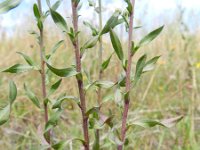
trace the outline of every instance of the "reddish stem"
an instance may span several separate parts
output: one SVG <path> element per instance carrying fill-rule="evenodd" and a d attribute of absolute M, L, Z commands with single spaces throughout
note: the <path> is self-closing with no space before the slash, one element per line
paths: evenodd
<path fill-rule="evenodd" d="M 86 114 L 86 104 L 85 95 L 83 87 L 83 83 L 82 79 L 78 78 L 77 79 L 78 87 L 79 91 L 80 101 L 80 106 L 82 115 L 83 123 L 82 122 L 84 138 L 85 143 L 84 146 L 85 150 L 89 150 L 89 142 L 88 125 L 88 118 Z M 79 44 L 78 36 L 77 35 L 73 43 L 73 44 L 75 51 L 76 64 L 76 68 L 77 72 L 81 72 L 81 58 Z M 78 4 L 73 0 L 71 0 L 72 6 L 72 10 L 73 24 L 75 33 L 79 32 L 78 31 L 78 17 L 77 8 Z"/>
<path fill-rule="evenodd" d="M 131 5 L 132 3 L 132 10 L 130 14 L 129 27 L 129 32 L 128 49 L 128 62 L 126 70 L 126 92 L 129 92 L 131 88 L 131 67 L 132 57 L 133 57 L 131 49 L 132 47 L 132 40 L 133 30 L 133 26 L 134 10 L 135 0 L 132 0 Z M 122 119 L 121 137 L 122 142 L 126 141 L 125 140 L 126 134 L 126 126 L 128 114 L 129 106 L 130 102 L 130 98 L 129 93 L 127 97 L 124 101 L 124 109 Z M 123 146 L 124 145 L 118 145 L 118 150 L 122 150 Z"/>
<path fill-rule="evenodd" d="M 44 44 L 44 37 L 43 33 L 44 33 L 43 29 L 40 29 L 40 44 L 39 42 L 40 48 L 40 52 L 41 68 L 41 72 L 42 88 L 42 95 L 44 100 L 46 97 L 46 86 L 45 82 L 46 78 L 45 69 L 45 62 L 43 58 Z M 47 103 L 44 102 L 44 115 L 45 125 L 48 121 L 48 108 Z M 50 145 L 51 143 L 51 138 L 50 131 L 48 131 L 47 135 L 46 140 Z M 41 0 L 37 0 L 40 13 L 42 16 L 42 9 Z M 50 150 L 50 148 L 47 149 Z"/>

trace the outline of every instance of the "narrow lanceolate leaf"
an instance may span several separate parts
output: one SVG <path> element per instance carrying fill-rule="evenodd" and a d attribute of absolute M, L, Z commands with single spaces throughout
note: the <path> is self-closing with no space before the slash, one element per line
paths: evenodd
<path fill-rule="evenodd" d="M 61 83 L 62 79 L 59 79 L 58 81 L 51 86 L 48 96 L 55 92 L 59 87 Z"/>
<path fill-rule="evenodd" d="M 78 73 L 74 67 L 69 68 L 59 69 L 53 67 L 47 63 L 47 66 L 52 72 L 58 76 L 63 77 L 69 77 L 77 75 Z"/>
<path fill-rule="evenodd" d="M 163 30 L 164 26 L 162 26 L 157 29 L 151 32 L 144 37 L 139 43 L 138 47 L 140 47 L 149 43 L 155 39 L 161 32 Z"/>
<path fill-rule="evenodd" d="M 107 89 L 112 87 L 116 84 L 110 81 L 96 81 L 95 85 L 99 87 L 101 87 Z"/>
<path fill-rule="evenodd" d="M 143 69 L 143 73 L 153 70 L 155 67 L 156 63 L 160 57 L 161 56 L 157 56 L 155 57 L 154 57 L 148 61 L 146 63 Z"/>
<path fill-rule="evenodd" d="M 24 84 L 24 87 L 26 94 L 28 97 L 33 103 L 34 104 L 39 108 L 40 108 L 40 105 L 39 100 L 33 92 L 28 88 L 26 84 Z"/>
<path fill-rule="evenodd" d="M 96 2 L 93 0 L 88 0 L 89 6 L 94 6 L 95 7 L 96 6 Z"/>
<path fill-rule="evenodd" d="M 136 65 L 136 69 L 135 76 L 134 81 L 135 79 L 135 83 L 139 80 L 143 72 L 143 68 L 145 67 L 146 62 L 146 58 L 147 58 L 146 54 L 142 56 L 141 56 L 138 61 Z"/>
<path fill-rule="evenodd" d="M 64 43 L 64 40 L 61 40 L 55 44 L 51 50 L 51 53 L 54 54 L 59 47 Z"/>
<path fill-rule="evenodd" d="M 168 128 L 170 128 L 177 124 L 179 121 L 183 119 L 183 116 L 178 116 L 178 117 L 166 119 L 160 121 L 147 119 L 141 120 L 137 120 L 130 124 L 127 128 L 127 129 L 132 126 L 139 126 L 144 128 L 148 128 L 153 127 L 159 125 L 157 126 L 162 126 Z"/>
<path fill-rule="evenodd" d="M 109 58 L 103 62 L 101 66 L 101 70 L 104 71 L 108 66 L 110 62 L 111 58 L 113 54 L 111 54 Z"/>
<path fill-rule="evenodd" d="M 86 116 L 90 117 L 88 116 L 91 115 L 95 113 L 97 113 L 98 115 L 99 109 L 101 107 L 93 107 L 86 112 Z"/>
<path fill-rule="evenodd" d="M 88 48 L 93 48 L 96 44 L 98 42 L 98 38 L 100 37 L 96 36 L 94 37 L 93 37 L 85 43 L 81 49 L 81 50 L 90 49 Z"/>
<path fill-rule="evenodd" d="M 114 48 L 115 52 L 120 60 L 123 60 L 124 58 L 124 56 L 122 48 L 121 43 L 118 37 L 115 32 L 111 29 L 110 32 L 110 36 L 113 48 Z"/>
<path fill-rule="evenodd" d="M 130 1 L 131 0 L 125 0 L 125 2 L 126 2 L 128 6 L 127 5 L 127 9 L 130 15 L 130 12 L 131 14 L 133 7 L 132 9 L 132 5 Z"/>
<path fill-rule="evenodd" d="M 64 150 L 69 142 L 70 141 L 64 141 L 66 140 L 62 141 L 61 141 L 53 145 L 52 146 L 53 149 L 56 150 Z"/>
<path fill-rule="evenodd" d="M 118 19 L 118 18 L 120 14 L 120 12 L 119 11 L 115 11 L 114 13 L 109 19 L 105 25 L 100 33 L 100 36 L 109 32 L 110 30 L 111 29 L 112 29 L 117 25 L 119 24 Z"/>
<path fill-rule="evenodd" d="M 27 55 L 21 52 L 16 52 L 20 55 L 21 55 L 30 66 L 36 66 L 35 62 L 31 59 L 32 58 Z"/>
<path fill-rule="evenodd" d="M 35 69 L 33 66 L 20 64 L 15 64 L 17 65 L 14 65 L 9 68 L 2 71 L 1 72 L 16 73 L 20 73 L 28 71 Z"/>
<path fill-rule="evenodd" d="M 76 102 L 78 105 L 80 103 L 79 99 L 73 96 L 62 96 L 64 97 L 60 97 L 53 105 L 52 109 L 61 108 L 62 104 L 65 100 L 72 100 Z"/>
<path fill-rule="evenodd" d="M 41 19 L 39 18 L 41 17 L 37 4 L 34 4 L 33 6 L 33 10 L 34 14 L 37 19 Z"/>
<path fill-rule="evenodd" d="M 56 126 L 59 119 L 61 115 L 62 111 L 60 108 L 59 110 L 58 110 L 55 112 L 53 114 L 50 118 L 48 122 L 47 122 L 45 126 L 45 130 L 44 134 L 45 136 L 47 132 L 52 128 Z"/>
<path fill-rule="evenodd" d="M 54 22 L 63 32 L 67 32 L 68 26 L 67 28 L 67 24 L 64 18 L 57 12 L 52 9 L 50 9 L 50 11 L 52 18 Z"/>
<path fill-rule="evenodd" d="M 7 105 L 7 106 L 0 110 L 0 126 L 7 122 L 9 120 L 10 112 L 10 105 Z"/>
<path fill-rule="evenodd" d="M 5 13 L 11 10 L 12 9 L 16 8 L 21 2 L 21 0 L 4 0 L 4 1 L 0 3 L 0 14 Z"/>
<path fill-rule="evenodd" d="M 56 10 L 57 10 L 60 5 L 62 1 L 63 0 L 59 0 L 57 1 L 52 5 L 51 9 Z"/>
<path fill-rule="evenodd" d="M 16 98 L 17 96 L 17 88 L 15 83 L 11 80 L 9 83 L 9 97 L 10 105 L 12 105 L 12 104 Z"/>
<path fill-rule="evenodd" d="M 92 26 L 89 22 L 84 21 L 83 24 L 91 29 L 92 33 L 93 36 L 97 36 L 98 34 L 98 32 L 96 28 Z"/>

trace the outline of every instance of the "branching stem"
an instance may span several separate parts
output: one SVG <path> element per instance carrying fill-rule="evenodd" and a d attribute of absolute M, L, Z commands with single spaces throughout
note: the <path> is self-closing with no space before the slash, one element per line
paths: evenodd
<path fill-rule="evenodd" d="M 130 13 L 129 27 L 129 31 L 128 48 L 128 61 L 126 71 L 126 92 L 128 93 L 130 91 L 131 87 L 131 68 L 132 58 L 133 56 L 131 51 L 132 45 L 133 26 L 134 12 L 135 0 L 133 0 L 131 1 L 132 7 L 132 11 Z M 129 106 L 130 102 L 130 98 L 129 93 L 127 97 L 124 101 L 124 107 L 122 119 L 121 135 L 121 139 L 124 143 L 125 140 L 126 134 L 126 126 L 128 114 Z M 122 150 L 123 146 L 124 145 L 118 145 L 118 150 Z"/>
<path fill-rule="evenodd" d="M 83 87 L 83 83 L 82 79 L 78 78 L 77 79 L 78 87 L 79 91 L 80 101 L 81 104 L 80 105 L 82 115 L 83 123 L 82 122 L 84 138 L 85 143 L 84 146 L 85 150 L 89 150 L 89 142 L 88 125 L 88 118 L 86 114 L 86 106 L 85 93 Z M 82 68 L 81 62 L 81 58 L 79 44 L 78 36 L 76 36 L 74 41 L 73 44 L 75 52 L 76 66 L 76 70 L 81 73 L 81 66 Z M 78 31 L 78 16 L 77 9 L 78 5 L 75 0 L 71 0 L 72 7 L 72 11 L 73 25 L 75 33 L 79 32 Z"/>

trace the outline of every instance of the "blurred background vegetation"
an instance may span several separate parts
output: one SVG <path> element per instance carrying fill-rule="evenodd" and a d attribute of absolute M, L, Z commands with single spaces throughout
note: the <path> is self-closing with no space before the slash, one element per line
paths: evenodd
<path fill-rule="evenodd" d="M 198 9 L 200 5 L 189 7 L 188 3 L 193 2 L 188 0 L 182 1 L 172 0 L 168 2 L 164 0 L 160 3 L 156 3 L 155 0 L 142 0 L 136 1 L 135 20 L 135 26 L 143 26 L 134 31 L 134 39 L 139 39 L 154 28 L 165 23 L 165 28 L 161 36 L 149 45 L 144 47 L 134 58 L 134 65 L 142 53 L 146 53 L 150 56 L 158 55 L 162 56 L 155 70 L 144 77 L 137 88 L 131 93 L 132 100 L 129 116 L 130 120 L 140 116 L 159 119 L 180 115 L 184 115 L 184 119 L 170 130 L 159 127 L 156 127 L 149 130 L 142 130 L 135 129 L 127 134 L 130 140 L 125 149 L 130 150 L 134 149 L 149 150 L 200 150 L 200 144 L 200 77 L 199 78 L 200 71 L 200 12 Z M 0 107 L 5 106 L 7 97 L 8 87 L 8 80 L 13 79 L 16 83 L 19 91 L 18 97 L 13 108 L 10 121 L 0 128 L 0 149 L 5 150 L 30 150 L 37 150 L 43 140 L 41 126 L 38 126 L 42 121 L 41 111 L 34 107 L 24 94 L 23 83 L 27 82 L 35 93 L 40 94 L 40 77 L 38 73 L 33 71 L 16 75 L 0 73 Z M 36 29 L 31 4 L 34 3 L 27 0 L 14 10 L 0 17 L 0 67 L 1 69 L 17 63 L 23 63 L 21 58 L 16 52 L 21 51 L 33 57 L 39 64 L 39 48 L 34 36 L 29 33 L 29 31 Z M 58 31 L 57 27 L 49 20 L 45 25 L 45 40 L 47 52 L 58 41 L 64 39 L 65 43 L 60 47 L 56 54 L 52 59 L 54 66 L 66 67 L 71 65 L 74 60 L 73 48 L 68 39 Z M 74 137 L 79 137 L 81 132 L 81 127 L 80 112 L 75 103 L 71 102 L 67 102 L 64 106 L 65 110 L 60 123 L 54 130 L 55 138 L 67 140 Z M 91 35 L 90 31 L 84 28 L 82 21 L 86 20 L 90 22 L 94 25 L 98 26 L 98 20 L 96 15 L 92 8 L 88 8 L 88 3 L 84 1 L 83 8 L 80 12 L 81 43 L 85 42 Z M 83 66 L 92 74 L 91 79 L 97 79 L 98 73 L 98 46 L 88 51 L 83 62 Z M 109 67 L 105 72 L 103 78 L 109 80 L 116 81 L 119 77 L 120 67 L 118 59 L 113 56 Z M 68 78 L 63 81 L 58 93 L 51 96 L 52 100 L 61 93 L 67 93 L 71 95 L 77 95 L 76 82 L 73 78 Z M 103 14 L 105 22 L 116 8 L 123 9 L 123 0 L 117 0 L 113 1 L 103 1 L 104 10 Z M 120 111 L 117 105 L 120 104 L 110 97 L 110 101 L 102 108 L 107 114 L 111 109 L 116 121 L 120 119 Z M 103 56 L 104 60 L 108 58 L 113 51 L 109 37 L 103 37 Z M 70 3 L 65 0 L 63 5 L 58 10 L 71 21 Z M 127 47 L 127 34 L 124 28 L 120 26 L 115 29 L 123 42 L 124 47 Z M 94 90 L 87 93 L 87 100 L 88 108 L 96 104 L 96 94 Z M 108 150 L 116 149 L 106 139 L 103 149 Z M 51 74 L 48 81 L 52 83 L 57 81 L 57 77 Z M 108 98 L 109 94 L 115 91 L 103 91 L 104 98 Z M 76 150 L 77 143 L 73 143 Z M 36 96 L 41 97 L 41 94 Z"/>

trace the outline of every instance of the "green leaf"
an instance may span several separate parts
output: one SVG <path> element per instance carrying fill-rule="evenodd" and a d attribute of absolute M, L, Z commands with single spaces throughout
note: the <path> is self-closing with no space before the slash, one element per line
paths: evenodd
<path fill-rule="evenodd" d="M 63 150 L 67 147 L 65 146 L 69 143 L 66 141 L 61 141 L 57 143 L 53 145 L 52 144 L 52 148 L 55 150 Z"/>
<path fill-rule="evenodd" d="M 34 4 L 33 6 L 33 10 L 35 17 L 39 20 L 41 16 L 40 13 L 39 9 L 38 8 L 37 4 Z"/>
<path fill-rule="evenodd" d="M 33 66 L 37 68 L 35 63 L 33 63 L 35 62 L 31 59 L 32 58 L 27 55 L 21 52 L 16 52 L 20 55 L 21 55 L 30 66 Z"/>
<path fill-rule="evenodd" d="M 40 108 L 40 103 L 38 99 L 34 93 L 28 88 L 26 84 L 24 84 L 24 87 L 26 94 L 31 101 L 39 108 Z"/>
<path fill-rule="evenodd" d="M 59 119 L 62 113 L 62 111 L 63 110 L 59 109 L 57 111 L 53 113 L 53 114 L 50 118 L 48 122 L 47 122 L 45 126 L 45 130 L 44 135 L 51 129 L 56 126 Z"/>
<path fill-rule="evenodd" d="M 63 0 L 59 0 L 57 1 L 52 5 L 51 9 L 55 10 L 53 11 L 57 10 L 60 5 L 62 1 Z"/>
<path fill-rule="evenodd" d="M 37 23 L 38 29 L 42 30 L 43 28 L 43 22 L 40 20 L 39 19 Z"/>
<path fill-rule="evenodd" d="M 109 64 L 113 54 L 111 54 L 109 58 L 103 62 L 101 66 L 101 70 L 103 71 L 107 68 Z"/>
<path fill-rule="evenodd" d="M 54 54 L 59 47 L 64 43 L 64 40 L 61 40 L 55 44 L 51 50 L 51 54 Z"/>
<path fill-rule="evenodd" d="M 95 84 L 96 86 L 101 87 L 107 89 L 108 89 L 114 86 L 116 84 L 110 81 L 96 81 Z"/>
<path fill-rule="evenodd" d="M 7 106 L 0 110 L 0 126 L 7 122 L 9 120 L 10 112 L 10 105 L 7 105 Z"/>
<path fill-rule="evenodd" d="M 74 100 L 78 105 L 80 103 L 79 99 L 73 96 L 63 96 L 59 98 L 58 99 L 53 105 L 52 109 L 61 108 L 62 102 L 66 100 Z"/>
<path fill-rule="evenodd" d="M 67 24 L 64 18 L 57 12 L 52 9 L 50 9 L 50 11 L 52 18 L 54 22 L 63 32 L 67 32 L 68 29 Z"/>
<path fill-rule="evenodd" d="M 105 25 L 100 33 L 100 36 L 109 32 L 110 30 L 111 29 L 112 29 L 117 25 L 119 24 L 118 19 L 119 16 L 121 12 L 117 10 L 117 11 L 114 12 L 114 13 L 109 19 Z"/>
<path fill-rule="evenodd" d="M 108 137 L 110 141 L 111 142 L 116 145 L 123 145 L 123 141 L 122 143 L 121 139 L 119 135 L 119 132 L 116 128 L 112 128 L 108 135 Z"/>
<path fill-rule="evenodd" d="M 154 57 L 148 61 L 146 63 L 143 69 L 143 73 L 146 72 L 153 70 L 155 67 L 156 62 L 157 62 L 160 57 L 161 56 L 157 56 L 155 57 Z"/>
<path fill-rule="evenodd" d="M 123 106 L 122 99 L 123 101 L 122 94 L 121 90 L 117 88 L 114 95 L 114 99 L 117 105 L 122 106 Z"/>
<path fill-rule="evenodd" d="M 81 50 L 90 49 L 88 48 L 93 48 L 96 44 L 98 42 L 98 38 L 100 37 L 96 36 L 94 37 L 93 37 L 89 40 L 82 46 Z"/>
<path fill-rule="evenodd" d="M 2 71 L 1 72 L 16 73 L 20 73 L 35 69 L 33 66 L 25 65 L 21 64 L 17 64 L 15 65 L 14 65 L 9 68 Z"/>
<path fill-rule="evenodd" d="M 93 0 L 88 0 L 89 4 L 89 6 L 94 6 L 95 7 L 96 6 L 96 2 Z"/>
<path fill-rule="evenodd" d="M 127 9 L 129 13 L 130 15 L 131 13 L 133 8 L 131 3 L 130 0 L 125 0 L 125 2 L 126 2 L 128 6 L 127 5 Z"/>
<path fill-rule="evenodd" d="M 128 124 L 127 129 L 129 129 L 129 127 L 134 126 L 136 126 L 134 125 L 139 126 L 144 128 L 148 128 L 153 127 L 159 125 L 157 126 L 162 126 L 168 128 L 170 128 L 177 124 L 179 121 L 183 119 L 183 116 L 179 116 L 174 118 L 165 119 L 161 121 L 153 120 L 145 119 L 141 120 L 137 120 L 133 122 L 129 125 Z"/>
<path fill-rule="evenodd" d="M 57 69 L 51 66 L 47 63 L 46 64 L 47 66 L 52 72 L 58 76 L 63 77 L 69 77 L 77 75 L 78 73 L 74 67 L 61 69 Z"/>
<path fill-rule="evenodd" d="M 62 79 L 59 79 L 58 81 L 51 86 L 48 96 L 49 96 L 56 91 L 59 87 L 62 81 Z"/>
<path fill-rule="evenodd" d="M 57 42 L 52 48 L 50 54 L 46 55 L 47 60 L 49 60 L 52 56 L 57 50 L 57 49 L 61 47 L 61 46 L 64 42 L 64 40 L 61 40 Z"/>
<path fill-rule="evenodd" d="M 143 68 L 144 68 L 146 63 L 147 55 L 146 54 L 142 56 L 141 56 L 138 61 L 136 65 L 135 80 L 134 78 L 135 82 L 136 84 L 137 82 L 140 78 L 143 72 Z"/>
<path fill-rule="evenodd" d="M 89 115 L 96 113 L 98 114 L 100 107 L 96 106 L 98 107 L 93 107 L 87 111 L 85 115 L 88 117 L 89 117 Z"/>
<path fill-rule="evenodd" d="M 83 21 L 83 24 L 91 29 L 92 33 L 93 36 L 97 36 L 98 34 L 98 32 L 96 28 L 92 26 L 89 22 Z"/>
<path fill-rule="evenodd" d="M 9 83 L 9 97 L 10 105 L 12 105 L 17 96 L 17 88 L 15 83 L 11 80 Z"/>
<path fill-rule="evenodd" d="M 148 34 L 140 41 L 138 46 L 136 47 L 140 47 L 149 43 L 155 39 L 161 32 L 163 30 L 164 26 L 162 26 L 157 29 L 153 31 Z"/>
<path fill-rule="evenodd" d="M 17 7 L 21 2 L 21 0 L 4 0 L 4 1 L 0 3 L 0 14 L 5 13 Z"/>
<path fill-rule="evenodd" d="M 123 60 L 124 58 L 124 56 L 122 48 L 121 43 L 118 37 L 115 32 L 111 29 L 110 32 L 110 36 L 113 48 L 114 48 L 115 52 L 120 60 Z"/>

